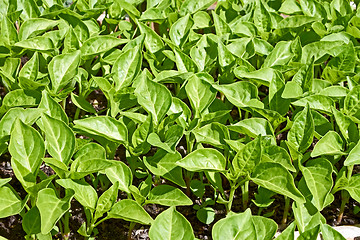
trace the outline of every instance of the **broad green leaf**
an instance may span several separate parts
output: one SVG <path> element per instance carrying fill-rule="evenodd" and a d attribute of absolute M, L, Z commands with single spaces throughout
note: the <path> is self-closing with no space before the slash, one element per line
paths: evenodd
<path fill-rule="evenodd" d="M 172 97 L 170 91 L 164 86 L 160 84 L 146 78 L 143 78 L 140 83 L 136 88 L 134 92 L 140 105 L 147 111 L 151 114 L 155 124 L 159 124 L 162 119 L 164 118 L 170 107 L 172 102 Z"/>
<path fill-rule="evenodd" d="M 233 167 L 234 169 L 234 173 L 238 176 L 247 176 L 251 174 L 255 167 L 256 166 L 260 163 L 261 157 L 261 139 L 262 138 L 258 137 L 252 141 L 248 143 L 237 153 L 232 162 Z"/>
<path fill-rule="evenodd" d="M 114 205 L 108 213 L 108 217 L 111 218 L 116 218 L 123 219 L 127 221 L 141 223 L 139 224 L 149 225 L 153 223 L 153 219 L 151 217 L 136 201 L 128 199 L 124 199 L 114 204 Z"/>
<path fill-rule="evenodd" d="M 253 138 L 257 137 L 258 135 L 265 136 L 270 135 L 270 136 L 274 135 L 273 130 L 269 122 L 265 119 L 252 117 L 252 118 L 245 119 L 234 124 L 228 126 L 229 130 L 234 131 L 240 133 L 244 133 L 248 135 Z"/>
<path fill-rule="evenodd" d="M 257 184 L 263 187 L 275 192 L 286 196 L 293 199 L 295 201 L 301 203 L 305 203 L 305 198 L 295 186 L 293 177 L 288 171 L 288 170 L 278 163 L 266 162 L 260 164 L 256 166 L 251 176 L 251 180 Z"/>
<path fill-rule="evenodd" d="M 171 207 L 158 215 L 153 223 L 150 228 L 149 235 L 150 239 L 167 240 L 181 240 L 186 239 L 191 240 L 195 239 L 192 227 L 189 221 L 180 213 L 176 211 L 175 207 Z"/>
<path fill-rule="evenodd" d="M 226 160 L 224 156 L 218 151 L 214 149 L 210 148 L 204 149 L 206 148 L 202 149 L 199 149 L 194 151 L 189 154 L 184 158 L 183 159 L 178 161 L 177 164 L 181 167 L 186 169 L 190 171 L 205 171 L 203 170 L 212 171 L 225 171 L 226 164 Z"/>
<path fill-rule="evenodd" d="M 238 239 L 257 240 L 257 234 L 256 229 L 253 222 L 252 223 L 252 218 L 250 209 L 247 209 L 245 212 L 236 214 L 236 213 L 229 214 L 224 218 L 215 223 L 212 230 L 212 236 L 214 240 L 231 240 Z"/>
<path fill-rule="evenodd" d="M 159 205 L 170 206 L 182 206 L 191 205 L 193 204 L 192 200 L 185 195 L 180 189 L 169 185 L 159 185 L 152 189 L 149 194 L 148 199 L 145 203 L 161 204 Z"/>
<path fill-rule="evenodd" d="M 204 126 L 193 131 L 192 132 L 195 136 L 197 142 L 209 144 L 222 149 L 225 148 L 226 143 L 225 140 L 230 138 L 229 132 L 227 128 L 223 125 L 219 123 L 214 122 Z"/>
<path fill-rule="evenodd" d="M 193 75 L 193 76 L 189 78 L 187 83 L 185 87 L 185 90 L 190 102 L 192 107 L 195 111 L 195 117 L 200 117 L 205 109 L 207 109 L 214 100 L 216 96 L 216 91 L 211 85 L 211 84 L 201 79 L 195 75 Z"/>
<path fill-rule="evenodd" d="M 99 198 L 96 205 L 96 210 L 94 218 L 96 219 L 100 217 L 111 209 L 115 202 L 116 202 L 118 194 L 118 182 L 115 182 L 112 186 L 103 193 Z"/>
<path fill-rule="evenodd" d="M 301 233 L 311 229 L 319 225 L 319 223 L 325 223 L 326 221 L 325 219 L 320 212 L 313 208 L 313 209 L 309 210 L 304 204 L 296 202 L 294 202 L 292 206 L 293 211 L 298 231 Z"/>
<path fill-rule="evenodd" d="M 18 41 L 18 36 L 17 31 L 13 23 L 8 17 L 9 16 L 4 16 L 1 20 L 1 31 L 0 36 L 2 37 L 3 41 L 9 45 L 12 45 Z"/>
<path fill-rule="evenodd" d="M 92 143 L 88 143 L 83 146 L 75 153 L 73 157 L 75 160 L 78 159 L 84 160 L 93 158 L 94 159 L 106 159 L 106 152 L 104 148 L 100 145 L 96 143 L 90 142 Z"/>
<path fill-rule="evenodd" d="M 189 13 L 192 14 L 198 11 L 206 9 L 212 5 L 215 1 L 216 0 L 203 0 L 195 1 L 195 2 L 191 0 L 185 0 L 182 4 L 180 8 L 180 15 L 183 16 Z"/>
<path fill-rule="evenodd" d="M 71 190 L 66 192 L 65 198 L 61 199 L 57 196 L 54 189 L 50 188 L 46 188 L 39 191 L 37 200 L 36 201 L 36 205 L 39 210 L 41 219 L 41 234 L 45 234 L 49 233 L 64 214 L 69 210 L 71 205 L 70 203 L 75 193 Z"/>
<path fill-rule="evenodd" d="M 357 142 L 359 138 L 359 133 L 358 129 L 356 125 L 350 118 L 339 111 L 334 107 L 333 106 L 332 110 L 336 123 L 337 124 L 342 135 L 348 143 L 349 142 Z"/>
<path fill-rule="evenodd" d="M 43 18 L 31 18 L 22 23 L 20 28 L 19 31 L 19 40 L 21 41 L 43 33 L 55 27 L 58 23 L 58 21 L 51 20 Z"/>
<path fill-rule="evenodd" d="M 65 87 L 75 76 L 77 74 L 80 61 L 80 53 L 79 51 L 75 51 L 75 52 L 64 54 L 59 55 L 53 58 L 49 64 L 48 68 L 49 70 L 49 75 L 51 80 L 52 88 L 51 88 L 53 93 L 57 93 Z"/>
<path fill-rule="evenodd" d="M 327 160 L 323 158 L 314 159 L 307 162 L 306 167 L 300 167 L 303 174 L 306 184 L 311 192 L 313 197 L 312 202 L 316 208 L 320 211 L 326 206 L 326 200 L 333 186 L 333 181 L 332 176 L 333 168 L 331 163 Z"/>
<path fill-rule="evenodd" d="M 61 186 L 66 189 L 71 189 L 75 192 L 74 197 L 83 207 L 93 210 L 95 210 L 96 205 L 97 201 L 97 194 L 94 188 L 83 180 L 60 179 L 56 180 L 56 182 Z"/>
<path fill-rule="evenodd" d="M 320 225 L 322 238 L 325 240 L 346 240 L 342 235 L 333 228 L 330 226 L 326 224 L 322 224 Z"/>
<path fill-rule="evenodd" d="M 44 112 L 40 109 L 30 108 L 22 109 L 24 108 L 13 108 L 6 112 L 6 114 L 1 118 L 0 123 L 0 136 L 4 137 L 5 136 L 9 136 L 12 129 L 12 127 L 18 117 L 23 123 L 30 125 L 34 124 L 36 120 L 40 117 L 42 112 Z"/>
<path fill-rule="evenodd" d="M 37 51 L 32 57 L 21 69 L 19 73 L 19 80 L 20 86 L 21 86 L 25 89 L 26 89 L 26 85 L 25 88 L 22 84 L 22 81 L 27 80 L 32 81 L 36 81 L 38 76 L 39 66 L 39 54 Z"/>
<path fill-rule="evenodd" d="M 25 214 L 22 220 L 22 225 L 24 230 L 28 235 L 40 233 L 41 231 L 41 220 L 40 213 L 37 207 L 35 206 L 34 206 Z"/>
<path fill-rule="evenodd" d="M 317 225 L 316 227 L 309 229 L 301 233 L 300 234 L 298 238 L 296 239 L 299 240 L 304 240 L 313 239 L 313 240 L 317 239 L 320 229 L 320 225 Z"/>
<path fill-rule="evenodd" d="M 313 141 L 314 129 L 314 123 L 312 115 L 309 106 L 307 105 L 302 112 L 298 114 L 295 119 L 291 128 L 287 135 L 288 141 L 290 141 L 298 150 L 298 151 L 302 153 L 306 151 L 310 146 Z"/>
<path fill-rule="evenodd" d="M 360 164 L 360 140 L 350 152 L 348 156 L 347 157 L 344 162 L 344 166 L 350 166 L 358 164 Z"/>
<path fill-rule="evenodd" d="M 45 113 L 51 117 L 56 119 L 61 120 L 67 124 L 69 123 L 69 121 L 67 116 L 64 110 L 50 95 L 47 91 L 43 91 L 41 101 L 38 107 L 40 108 L 38 109 L 44 109 Z"/>
<path fill-rule="evenodd" d="M 182 187 L 186 186 L 184 180 L 183 181 L 182 169 L 175 163 L 180 160 L 181 160 L 181 156 L 179 152 L 173 153 L 169 153 L 161 150 L 156 152 L 154 156 L 150 157 L 144 157 L 143 161 L 146 167 L 154 174 L 158 176 L 162 176 L 167 179 L 177 184 Z"/>
<path fill-rule="evenodd" d="M 32 51 L 48 52 L 53 50 L 55 46 L 51 39 L 48 37 L 42 36 L 38 36 L 40 37 L 36 37 L 29 39 L 25 39 L 27 40 L 20 41 L 14 44 L 15 47 L 17 47 L 25 49 L 34 50 Z"/>
<path fill-rule="evenodd" d="M 234 83 L 225 85 L 221 85 L 213 84 L 212 86 L 217 90 L 223 93 L 230 102 L 237 107 L 246 107 L 251 106 L 250 100 L 255 98 L 256 100 L 258 93 L 257 87 L 253 84 L 249 82 L 244 81 L 240 81 Z"/>
<path fill-rule="evenodd" d="M 343 150 L 343 142 L 341 138 L 337 133 L 333 131 L 329 131 L 321 138 L 319 142 L 316 143 L 312 152 L 311 153 L 311 157 L 317 157 L 323 155 L 340 155 L 344 154 L 342 150 Z"/>
<path fill-rule="evenodd" d="M 276 239 L 277 240 L 294 240 L 294 234 L 296 225 L 295 222 L 293 222 L 279 235 L 278 236 Z"/>
<path fill-rule="evenodd" d="M 36 177 L 43 158 L 45 154 L 45 150 L 44 141 L 39 133 L 33 128 L 23 123 L 21 120 L 17 119 L 14 124 L 10 139 L 9 147 L 9 151 L 12 157 L 12 166 L 15 174 L 19 181 L 26 187 L 31 185 L 28 184 L 32 184 L 36 183 Z"/>
<path fill-rule="evenodd" d="M 291 59 L 294 55 L 291 50 L 292 42 L 290 41 L 284 42 L 286 41 L 282 41 L 278 43 L 277 43 L 275 47 L 272 52 L 268 55 L 263 64 L 262 67 L 263 68 L 271 67 L 279 65 L 286 65 Z"/>
<path fill-rule="evenodd" d="M 120 45 L 124 44 L 128 42 L 128 40 L 124 39 L 120 39 L 113 37 L 109 35 L 99 35 L 101 36 L 96 36 L 88 39 L 84 42 L 80 49 L 81 53 L 81 57 L 84 59 L 90 59 L 95 56 L 101 53 L 105 52 L 114 48 Z"/>
<path fill-rule="evenodd" d="M 263 150 L 261 162 L 274 162 L 280 164 L 284 167 L 290 171 L 295 172 L 296 170 L 292 163 L 292 161 L 287 151 L 283 148 L 279 146 L 273 145 L 266 147 Z"/>
<path fill-rule="evenodd" d="M 75 136 L 72 130 L 62 121 L 51 117 L 44 113 L 41 118 L 41 128 L 45 134 L 45 145 L 48 152 L 52 157 L 62 162 L 66 165 L 68 165 L 74 152 L 75 146 Z"/>
<path fill-rule="evenodd" d="M 184 44 L 187 39 L 189 32 L 192 27 L 194 23 L 194 22 L 190 16 L 189 14 L 188 14 L 183 17 L 178 19 L 171 27 L 169 33 L 170 38 L 176 45 L 180 47 Z"/>
<path fill-rule="evenodd" d="M 112 167 L 106 169 L 105 172 L 106 175 L 114 185 L 117 181 L 119 190 L 124 191 L 130 193 L 130 192 L 129 188 L 132 183 L 133 177 L 132 173 L 129 167 L 122 162 L 119 161 L 114 163 Z"/>
<path fill-rule="evenodd" d="M 329 97 L 321 95 L 313 95 L 303 98 L 300 99 L 294 102 L 291 103 L 296 106 L 300 106 L 304 107 L 308 104 L 311 109 L 315 109 L 326 113 L 331 113 L 331 109 L 334 105 L 334 101 Z"/>
<path fill-rule="evenodd" d="M 117 91 L 121 89 L 130 85 L 138 74 L 139 74 L 142 62 L 142 59 L 141 50 L 139 47 L 135 47 L 124 52 L 117 58 L 112 69 L 113 76 L 115 83 L 115 90 Z"/>
<path fill-rule="evenodd" d="M 269 104 L 270 110 L 272 110 L 276 111 L 282 115 L 284 115 L 288 112 L 289 108 L 290 102 L 288 99 L 284 99 L 282 95 L 284 91 L 285 87 L 285 81 L 282 74 L 280 72 L 276 71 L 270 83 L 269 90 Z"/>
<path fill-rule="evenodd" d="M 344 111 L 347 115 L 356 117 L 356 118 L 360 119 L 360 86 L 355 86 L 348 94 L 345 99 L 344 104 Z"/>
<path fill-rule="evenodd" d="M 40 92 L 34 90 L 20 89 L 16 89 L 18 90 L 11 91 L 5 95 L 5 96 L 2 103 L 4 107 L 10 108 L 15 107 L 32 107 L 37 106 L 40 102 L 41 97 Z"/>
<path fill-rule="evenodd" d="M 74 129 L 79 130 L 91 135 L 98 135 L 110 141 L 116 142 L 120 142 L 126 145 L 128 137 L 128 132 L 126 127 L 123 123 L 119 121 L 114 118 L 107 116 L 100 116 L 96 117 L 91 117 L 73 121 L 75 124 Z"/>
<path fill-rule="evenodd" d="M 350 179 L 348 186 L 345 187 L 344 189 L 345 189 L 349 192 L 350 196 L 358 202 L 360 202 L 360 174 L 354 174 Z"/>
<path fill-rule="evenodd" d="M 160 36 L 150 28 L 144 24 L 140 22 L 138 24 L 141 34 L 145 34 L 145 39 L 144 41 L 146 49 L 152 53 L 155 53 L 164 48 L 164 44 Z"/>
<path fill-rule="evenodd" d="M 113 166 L 114 165 L 114 161 L 112 161 L 104 159 L 85 159 L 77 158 L 71 165 L 70 172 L 71 170 L 71 175 L 72 179 L 80 179 L 85 176 L 91 173 L 94 173 L 106 170 L 108 168 Z"/>
<path fill-rule="evenodd" d="M 5 218 L 14 215 L 19 214 L 22 210 L 24 206 L 21 199 L 20 198 L 13 188 L 8 185 L 3 185 L 5 186 L 0 187 L 0 218 Z"/>
<path fill-rule="evenodd" d="M 96 114 L 96 111 L 92 105 L 84 98 L 80 96 L 78 96 L 72 92 L 71 93 L 71 99 L 74 104 L 79 108 L 87 112 L 91 113 Z"/>
<path fill-rule="evenodd" d="M 252 216 L 252 221 L 255 227 L 256 232 L 257 240 L 272 240 L 276 232 L 278 227 L 275 221 L 271 219 L 266 218 L 261 216 Z"/>

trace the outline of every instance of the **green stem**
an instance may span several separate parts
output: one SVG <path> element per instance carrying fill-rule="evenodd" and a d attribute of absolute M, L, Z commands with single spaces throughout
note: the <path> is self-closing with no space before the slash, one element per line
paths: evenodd
<path fill-rule="evenodd" d="M 66 106 L 66 98 L 62 100 L 62 106 L 65 112 Z"/>
<path fill-rule="evenodd" d="M 70 230 L 69 225 L 70 213 L 68 210 L 64 215 L 62 219 L 63 225 L 64 225 L 63 232 L 64 239 L 68 239 L 69 237 Z"/>
<path fill-rule="evenodd" d="M 101 223 L 109 219 L 108 215 L 107 217 L 104 218 L 97 222 L 98 223 L 93 224 L 93 226 L 91 227 L 95 228 L 96 227 Z"/>
<path fill-rule="evenodd" d="M 282 219 L 281 224 L 286 224 L 287 222 L 287 218 L 290 207 L 290 198 L 285 196 L 284 199 L 285 197 L 285 205 Z"/>
<path fill-rule="evenodd" d="M 228 205 L 227 203 L 226 210 L 228 214 L 231 210 L 233 202 L 234 194 L 235 194 L 236 186 L 233 184 L 231 184 L 231 186 L 229 198 Z"/>
<path fill-rule="evenodd" d="M 342 200 L 340 210 L 336 223 L 336 225 L 339 225 L 341 223 L 345 209 L 345 207 L 348 202 L 350 197 L 348 192 L 346 190 L 342 190 L 341 192 L 341 196 Z"/>
<path fill-rule="evenodd" d="M 249 195 L 249 181 L 247 181 L 241 186 L 242 192 L 242 198 L 243 210 L 246 210 L 248 205 Z"/>
<path fill-rule="evenodd" d="M 131 239 L 132 232 L 136 224 L 135 222 L 131 222 L 129 227 L 128 236 L 128 240 L 132 240 Z"/>
<path fill-rule="evenodd" d="M 80 108 L 77 108 L 74 116 L 74 120 L 77 120 L 79 118 L 80 112 Z"/>

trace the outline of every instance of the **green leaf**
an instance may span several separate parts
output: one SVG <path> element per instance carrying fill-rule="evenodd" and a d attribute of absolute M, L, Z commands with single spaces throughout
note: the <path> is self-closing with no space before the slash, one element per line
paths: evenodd
<path fill-rule="evenodd" d="M 80 49 L 81 53 L 81 57 L 84 59 L 90 59 L 95 56 L 101 53 L 105 52 L 114 48 L 120 45 L 127 43 L 129 41 L 126 39 L 120 39 L 113 37 L 109 35 L 99 35 L 101 36 L 96 36 L 88 39 L 84 42 Z"/>
<path fill-rule="evenodd" d="M 174 43 L 176 45 L 180 47 L 184 44 L 188 37 L 189 32 L 192 27 L 194 23 L 194 22 L 190 16 L 189 14 L 188 14 L 183 17 L 178 19 L 171 27 L 169 33 L 170 38 Z"/>
<path fill-rule="evenodd" d="M 79 108 L 87 112 L 91 113 L 96 114 L 96 111 L 92 105 L 84 98 L 80 96 L 78 96 L 72 92 L 71 93 L 71 99 L 74 104 Z"/>
<path fill-rule="evenodd" d="M 137 97 L 139 104 L 147 111 L 151 114 L 154 121 L 157 126 L 163 118 L 164 118 L 170 107 L 172 102 L 172 97 L 170 91 L 164 86 L 160 84 L 146 78 L 143 78 L 140 83 L 136 88 L 134 93 Z"/>
<path fill-rule="evenodd" d="M 189 78 L 185 88 L 186 93 L 189 99 L 190 103 L 192 107 L 195 111 L 195 117 L 200 117 L 202 114 L 210 105 L 214 100 L 216 96 L 216 90 L 212 87 L 210 83 L 209 83 L 204 80 L 200 79 L 197 75 L 193 75 L 193 76 Z"/>
<path fill-rule="evenodd" d="M 333 186 L 333 182 L 332 175 L 333 169 L 332 165 L 328 160 L 321 158 L 317 159 L 311 160 L 307 162 L 306 167 L 302 167 L 300 168 L 303 174 L 306 184 L 310 191 L 312 195 L 312 201 L 311 201 L 320 212 L 326 205 L 327 198 Z"/>
<path fill-rule="evenodd" d="M 291 159 L 287 151 L 283 148 L 279 146 L 273 145 L 266 147 L 263 150 L 261 162 L 273 162 L 281 164 L 284 167 L 288 170 L 294 172 L 296 171 L 295 167 L 294 167 Z"/>
<path fill-rule="evenodd" d="M 200 0 L 195 2 L 191 0 L 185 0 L 182 4 L 180 8 L 180 15 L 183 16 L 189 13 L 192 14 L 198 11 L 206 9 L 212 5 L 215 1 L 216 0 Z"/>
<path fill-rule="evenodd" d="M 38 36 L 40 37 L 36 37 L 29 39 L 25 39 L 27 40 L 20 41 L 14 44 L 15 47 L 17 47 L 30 50 L 44 52 L 49 52 L 53 50 L 54 48 L 54 44 L 50 38 L 48 37 L 42 36 Z"/>
<path fill-rule="evenodd" d="M 46 188 L 39 191 L 37 200 L 36 205 L 39 210 L 41 219 L 41 234 L 45 234 L 49 233 L 64 214 L 69 210 L 71 205 L 70 203 L 75 193 L 71 190 L 66 192 L 65 198 L 61 199 L 57 196 L 54 190 L 50 188 Z"/>
<path fill-rule="evenodd" d="M 39 92 L 34 90 L 30 90 L 18 89 L 17 90 L 9 91 L 11 92 L 7 93 L 3 100 L 3 107 L 11 108 L 14 107 L 32 107 L 37 106 L 40 102 L 41 96 Z"/>
<path fill-rule="evenodd" d="M 114 218 L 123 219 L 127 221 L 141 223 L 139 224 L 149 225 L 153 223 L 153 219 L 151 217 L 136 201 L 128 199 L 124 199 L 114 204 L 114 205 L 108 214 L 108 218 Z"/>
<path fill-rule="evenodd" d="M 146 49 L 152 53 L 155 53 L 163 49 L 164 45 L 164 44 L 160 36 L 150 28 L 144 24 L 140 22 L 138 24 L 141 34 L 145 34 L 145 39 L 144 41 Z"/>
<path fill-rule="evenodd" d="M 322 224 L 320 225 L 322 238 L 325 240 L 345 240 L 345 238 L 338 232 L 333 228 L 330 226 L 326 224 Z"/>
<path fill-rule="evenodd" d="M 121 89 L 130 85 L 138 74 L 139 74 L 142 63 L 142 59 L 141 50 L 139 47 L 137 47 L 129 49 L 121 54 L 116 60 L 112 69 L 113 76 L 115 83 L 115 90 L 117 91 Z"/>
<path fill-rule="evenodd" d="M 35 206 L 34 206 L 25 214 L 22 220 L 22 225 L 24 230 L 28 235 L 40 233 L 41 231 L 41 220 L 40 213 L 37 207 Z"/>
<path fill-rule="evenodd" d="M 275 221 L 271 219 L 266 218 L 261 216 L 252 216 L 252 221 L 255 227 L 257 238 L 257 240 L 272 240 L 276 232 L 278 227 Z"/>
<path fill-rule="evenodd" d="M 181 190 L 175 187 L 168 185 L 159 185 L 152 189 L 149 194 L 148 199 L 145 203 L 150 203 L 163 205 L 166 206 L 182 206 L 191 205 L 193 204 L 192 200 L 187 197 Z"/>
<path fill-rule="evenodd" d="M 30 186 L 36 183 L 36 177 L 43 158 L 45 154 L 45 149 L 44 142 L 40 134 L 33 128 L 23 123 L 21 120 L 17 119 L 14 124 L 10 139 L 9 147 L 9 151 L 12 157 L 12 165 L 14 172 L 16 176 L 22 184 L 26 187 Z"/>
<path fill-rule="evenodd" d="M 100 116 L 96 117 L 91 117 L 73 121 L 75 124 L 74 128 L 81 131 L 85 132 L 87 134 L 94 135 L 98 135 L 110 141 L 124 143 L 122 144 L 127 144 L 128 134 L 127 128 L 123 123 L 119 121 L 114 118 L 107 116 Z"/>
<path fill-rule="evenodd" d="M 244 133 L 253 138 L 257 137 L 258 135 L 265 136 L 269 135 L 272 136 L 274 135 L 273 130 L 269 122 L 265 119 L 252 117 L 252 118 L 245 119 L 234 124 L 228 126 L 228 129 L 239 133 Z"/>
<path fill-rule="evenodd" d="M 251 180 L 257 184 L 263 187 L 275 192 L 286 196 L 293 199 L 295 201 L 301 203 L 305 203 L 305 198 L 295 186 L 293 177 L 283 166 L 277 163 L 265 162 L 260 164 L 256 166 L 251 176 Z"/>
<path fill-rule="evenodd" d="M 77 73 L 78 72 L 78 68 L 80 61 L 80 53 L 79 51 L 75 51 L 75 52 L 64 54 L 59 55 L 54 57 L 49 64 L 48 68 L 52 86 L 52 91 L 53 93 L 57 93 L 61 90 L 69 83 L 70 83 Z"/>
<path fill-rule="evenodd" d="M 250 100 L 255 98 L 256 100 L 258 93 L 257 87 L 253 84 L 249 82 L 244 81 L 240 81 L 231 84 L 221 85 L 213 84 L 212 86 L 217 90 L 223 93 L 230 102 L 237 107 L 246 107 L 251 106 Z"/>
<path fill-rule="evenodd" d="M 22 23 L 19 30 L 19 40 L 21 41 L 41 34 L 53 28 L 57 25 L 58 25 L 58 21 L 51 20 L 43 18 L 31 18 Z"/>
<path fill-rule="evenodd" d="M 117 182 L 115 182 L 112 186 L 103 193 L 99 198 L 96 205 L 96 210 L 94 218 L 96 219 L 102 216 L 102 215 L 110 210 L 116 201 L 117 200 L 119 185 L 118 187 L 119 183 Z"/>
<path fill-rule="evenodd" d="M 360 174 L 354 174 L 350 179 L 348 186 L 344 187 L 344 189 L 345 189 L 349 192 L 350 196 L 358 202 L 360 202 Z"/>
<path fill-rule="evenodd" d="M 295 222 L 293 222 L 279 235 L 278 236 L 276 239 L 277 240 L 294 240 L 295 230 L 296 225 Z"/>
<path fill-rule="evenodd" d="M 212 230 L 212 238 L 215 240 L 229 240 L 238 239 L 257 240 L 257 236 L 256 229 L 253 222 L 252 223 L 252 218 L 250 209 L 247 209 L 245 212 L 236 214 L 236 213 L 229 214 L 224 218 L 215 223 Z"/>
<path fill-rule="evenodd" d="M 61 120 L 67 124 L 69 123 L 69 122 L 68 118 L 64 110 L 50 95 L 47 91 L 43 91 L 41 101 L 38 107 L 40 108 L 38 109 L 44 109 L 45 113 L 51 117 L 56 119 Z"/>
<path fill-rule="evenodd" d="M 343 142 L 341 138 L 337 133 L 333 131 L 329 131 L 321 138 L 319 142 L 316 143 L 312 152 L 311 153 L 311 157 L 315 157 L 323 155 L 342 155 L 344 154 L 343 149 Z"/>
<path fill-rule="evenodd" d="M 189 221 L 180 213 L 176 211 L 175 207 L 170 207 L 157 216 L 150 228 L 149 235 L 150 239 L 167 240 L 179 240 L 186 239 L 191 240 L 195 239 L 192 227 Z"/>
<path fill-rule="evenodd" d="M 310 146 L 313 141 L 314 131 L 314 123 L 312 115 L 310 109 L 308 105 L 306 105 L 306 106 L 302 112 L 297 115 L 289 132 L 288 133 L 287 137 L 290 142 L 294 144 L 294 145 L 298 150 L 299 152 L 304 153 Z"/>
<path fill-rule="evenodd" d="M 246 176 L 251 174 L 255 167 L 256 166 L 260 163 L 261 157 L 261 139 L 262 138 L 258 137 L 252 141 L 248 143 L 237 153 L 232 162 L 235 174 L 238 176 Z"/>
<path fill-rule="evenodd" d="M 83 180 L 60 179 L 59 179 L 55 181 L 61 186 L 66 189 L 70 189 L 74 191 L 74 198 L 84 207 L 93 210 L 95 210 L 96 205 L 97 201 L 97 194 L 94 188 Z"/>
<path fill-rule="evenodd" d="M 131 186 L 133 178 L 132 172 L 128 166 L 122 162 L 119 161 L 114 163 L 112 167 L 106 169 L 105 172 L 106 175 L 114 185 L 117 181 L 119 190 L 124 191 L 128 193 L 130 193 L 129 187 Z"/>
<path fill-rule="evenodd" d="M 204 149 L 206 148 L 202 149 L 199 149 L 194 151 L 189 154 L 184 158 L 183 159 L 178 161 L 177 164 L 181 167 L 186 169 L 189 171 L 205 171 L 203 170 L 212 171 L 225 171 L 226 164 L 226 160 L 224 156 L 218 151 L 214 149 L 210 148 Z"/>
<path fill-rule="evenodd" d="M 51 117 L 44 113 L 41 118 L 41 128 L 45 134 L 45 145 L 48 152 L 52 157 L 62 162 L 66 165 L 68 165 L 74 152 L 75 148 L 75 136 L 73 132 L 70 127 L 69 127 L 62 121 Z"/>
<path fill-rule="evenodd" d="M 0 214 L 0 218 L 5 218 L 14 215 L 19 214 L 22 210 L 24 206 L 24 203 L 23 203 L 18 195 L 13 188 L 9 185 L 5 185 L 1 187 L 0 188 Z"/>
<path fill-rule="evenodd" d="M 210 145 L 223 149 L 227 146 L 225 140 L 230 139 L 230 137 L 228 129 L 223 125 L 219 123 L 213 122 L 195 130 L 191 132 L 195 135 L 195 137 L 197 142 L 202 143 L 210 144 Z"/>

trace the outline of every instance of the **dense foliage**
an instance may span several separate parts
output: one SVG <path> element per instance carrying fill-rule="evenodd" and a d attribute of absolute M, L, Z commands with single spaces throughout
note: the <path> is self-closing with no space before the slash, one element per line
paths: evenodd
<path fill-rule="evenodd" d="M 201 222 L 212 225 L 212 239 L 272 239 L 280 223 L 262 215 L 262 209 L 271 208 L 275 197 L 284 202 L 282 225 L 290 215 L 294 220 L 277 239 L 291 239 L 295 228 L 301 232 L 300 239 L 315 239 L 320 231 L 325 239 L 345 239 L 327 224 L 322 211 L 334 202 L 334 195 L 342 198 L 339 221 L 350 198 L 360 203 L 360 176 L 354 169 L 360 162 L 360 147 L 358 126 L 360 122 L 360 87 L 359 62 L 360 14 L 355 3 L 344 0 L 229 0 L 221 1 L 203 0 L 79 0 L 72 3 L 55 0 L 0 0 L 0 69 L 2 98 L 0 112 L 0 154 L 11 157 L 11 167 L 15 178 L 0 178 L 0 219 L 20 214 L 27 239 L 50 239 L 59 231 L 66 239 L 69 235 L 70 207 L 76 200 L 82 207 L 87 219 L 77 231 L 87 238 L 96 238 L 98 224 L 113 218 L 127 220 L 131 231 L 137 223 L 150 226 L 149 239 L 195 239 L 191 224 L 175 207 L 192 206 Z M 156 216 L 151 216 L 143 207 L 149 204 L 169 207 Z M 226 210 L 226 217 L 214 221 L 219 205 Z M 241 201 L 243 212 L 233 212 L 234 201 Z M 258 214 L 248 208 L 250 202 L 259 208 Z M 21 190 L 9 183 L 20 183 Z"/>

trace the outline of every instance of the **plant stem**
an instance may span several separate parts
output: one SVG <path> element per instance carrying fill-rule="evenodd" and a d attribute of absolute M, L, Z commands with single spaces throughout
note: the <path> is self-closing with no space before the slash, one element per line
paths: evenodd
<path fill-rule="evenodd" d="M 80 112 L 80 108 L 77 108 L 74 116 L 74 120 L 77 120 L 79 118 Z"/>
<path fill-rule="evenodd" d="M 248 205 L 249 195 L 249 181 L 247 181 L 241 186 L 242 192 L 242 198 L 243 210 L 246 210 Z"/>
<path fill-rule="evenodd" d="M 231 187 L 230 192 L 228 204 L 227 203 L 226 210 L 228 214 L 231 210 L 233 201 L 234 195 L 236 188 L 235 184 L 231 183 Z"/>
<path fill-rule="evenodd" d="M 282 219 L 281 224 L 286 224 L 287 222 L 287 216 L 289 211 L 290 205 L 290 198 L 285 196 L 284 199 L 285 197 L 285 205 Z"/>
<path fill-rule="evenodd" d="M 131 240 L 131 238 L 132 232 L 136 224 L 135 222 L 131 222 L 129 228 L 128 234 L 128 238 L 126 239 Z"/>
<path fill-rule="evenodd" d="M 341 223 L 345 209 L 345 207 L 348 202 L 350 197 L 347 191 L 346 190 L 342 190 L 341 193 L 342 200 L 340 210 L 336 223 L 336 225 L 339 225 Z"/>

